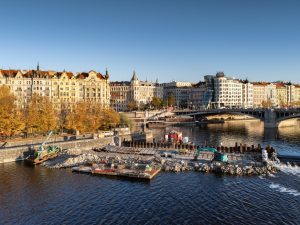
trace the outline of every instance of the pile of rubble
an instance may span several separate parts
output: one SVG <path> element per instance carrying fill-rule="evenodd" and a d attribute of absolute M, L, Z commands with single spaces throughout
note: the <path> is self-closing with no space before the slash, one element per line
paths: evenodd
<path fill-rule="evenodd" d="M 155 160 L 160 164 L 163 171 L 179 172 L 184 171 L 195 171 L 207 173 L 211 172 L 219 174 L 238 175 L 267 175 L 273 173 L 275 173 L 279 170 L 275 166 L 271 164 L 267 165 L 263 165 L 262 163 L 255 162 L 257 163 L 250 162 L 252 163 L 237 164 L 231 163 L 224 163 L 213 161 L 214 162 L 209 161 L 203 162 L 205 161 L 192 161 L 182 160 L 168 159 L 166 160 L 156 155 Z"/>
<path fill-rule="evenodd" d="M 57 157 L 51 160 L 45 161 L 42 165 L 48 168 L 68 168 L 83 165 L 89 163 L 97 163 L 104 162 L 113 164 L 117 166 L 125 165 L 127 166 L 132 164 L 133 168 L 135 164 L 147 164 L 153 167 L 160 167 L 162 171 L 171 172 L 194 171 L 208 173 L 210 172 L 219 174 L 238 175 L 240 176 L 245 175 L 266 175 L 277 172 L 277 168 L 271 164 L 267 165 L 263 165 L 262 163 L 256 162 L 231 163 L 213 162 L 206 160 L 198 160 L 196 161 L 184 159 L 164 158 L 157 154 L 153 156 L 128 155 L 120 154 L 102 153 L 91 151 L 69 150 L 62 153 Z"/>

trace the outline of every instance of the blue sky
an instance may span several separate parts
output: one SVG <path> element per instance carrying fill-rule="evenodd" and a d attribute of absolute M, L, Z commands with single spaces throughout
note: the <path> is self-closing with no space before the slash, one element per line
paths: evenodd
<path fill-rule="evenodd" d="M 275 0 L 212 0 L 208 1 L 176 0 L 111 0 L 107 1 L 95 0 L 51 0 L 46 1 L 20 0 L 0 0 L 0 68 L 33 69 L 39 60 L 41 69 L 48 70 L 88 71 L 93 69 L 104 73 L 107 66 L 111 75 L 111 80 L 130 80 L 133 70 L 137 71 L 138 76 L 142 79 L 154 80 L 158 77 L 160 81 L 178 80 L 183 81 L 197 81 L 202 80 L 204 74 L 214 74 L 218 71 L 223 71 L 228 75 L 240 78 L 247 78 L 252 81 L 261 80 L 284 80 L 300 83 L 300 1 L 286 0 L 279 1 Z"/>

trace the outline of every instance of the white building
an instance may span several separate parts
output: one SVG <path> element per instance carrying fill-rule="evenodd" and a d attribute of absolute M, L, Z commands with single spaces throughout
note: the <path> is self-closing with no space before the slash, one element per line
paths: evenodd
<path fill-rule="evenodd" d="M 158 84 L 158 80 L 156 83 L 145 81 L 139 80 L 134 70 L 132 78 L 130 82 L 126 81 L 122 82 L 110 82 L 111 88 L 111 106 L 117 111 L 128 111 L 128 104 L 133 101 L 137 106 L 139 108 L 143 106 L 151 103 L 153 97 L 163 98 L 163 89 L 162 85 Z"/>
<path fill-rule="evenodd" d="M 243 84 L 238 80 L 232 78 L 226 77 L 225 76 L 223 72 L 218 72 L 214 78 L 214 83 L 215 101 L 217 108 L 226 107 L 230 108 L 241 107 L 243 106 Z"/>
<path fill-rule="evenodd" d="M 246 78 L 246 80 L 242 82 L 242 108 L 253 108 L 253 84 L 251 84 Z"/>

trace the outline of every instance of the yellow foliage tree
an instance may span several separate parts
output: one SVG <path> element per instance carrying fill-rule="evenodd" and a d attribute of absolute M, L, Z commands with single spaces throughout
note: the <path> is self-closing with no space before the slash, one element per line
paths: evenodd
<path fill-rule="evenodd" d="M 54 130 L 57 128 L 58 118 L 52 103 L 50 101 L 47 97 L 41 96 L 37 94 L 33 94 L 32 98 L 31 99 L 28 103 L 26 107 L 25 115 L 26 125 L 26 129 L 28 133 L 40 133 L 45 134 L 49 132 L 50 130 Z"/>
<path fill-rule="evenodd" d="M 272 103 L 270 99 L 266 100 L 268 101 L 262 101 L 262 107 L 264 108 L 268 108 L 272 107 Z"/>
<path fill-rule="evenodd" d="M 78 131 L 81 133 L 88 132 L 93 132 L 97 130 L 99 126 L 99 121 L 97 120 L 96 113 L 97 108 L 93 104 L 86 102 L 81 101 L 77 103 L 72 106 L 72 110 L 67 114 L 66 119 L 64 125 L 65 128 Z"/>
<path fill-rule="evenodd" d="M 22 132 L 24 128 L 25 125 L 23 121 L 22 114 L 16 105 L 14 96 L 10 92 L 9 88 L 7 86 L 3 85 L 0 88 L 0 134 L 5 137 L 16 135 Z"/>
<path fill-rule="evenodd" d="M 73 105 L 72 110 L 67 114 L 64 126 L 67 129 L 78 131 L 81 133 L 91 132 L 95 132 L 99 129 L 103 129 L 105 130 L 115 126 L 120 122 L 120 118 L 118 113 L 111 109 L 103 109 L 100 104 L 96 103 L 86 102 L 78 102 L 77 104 Z"/>
<path fill-rule="evenodd" d="M 102 110 L 101 115 L 101 124 L 100 128 L 103 130 L 106 130 L 110 128 L 115 127 L 120 123 L 120 115 L 114 110 L 110 108 L 108 109 L 106 109 Z"/>

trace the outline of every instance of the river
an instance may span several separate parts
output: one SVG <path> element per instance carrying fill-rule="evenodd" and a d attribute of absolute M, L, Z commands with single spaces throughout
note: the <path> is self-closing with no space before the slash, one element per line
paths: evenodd
<path fill-rule="evenodd" d="M 300 167 L 282 166 L 282 171 L 273 176 L 245 177 L 220 176 L 195 172 L 171 173 L 160 173 L 152 182 L 144 182 L 122 179 L 116 179 L 73 173 L 68 169 L 48 169 L 41 167 L 28 167 L 19 162 L 13 163 L 0 164 L 0 224 L 248 224 L 300 224 Z M 234 145 L 235 141 L 250 144 L 272 144 L 279 152 L 287 154 L 300 154 L 300 126 L 289 127 L 276 129 L 264 129 L 262 123 L 257 121 L 251 122 L 239 122 L 220 124 L 213 124 L 201 127 L 174 127 L 166 130 L 181 129 L 184 136 L 188 136 L 194 143 L 201 144 L 207 141 L 212 145 Z M 165 130 L 154 130 L 155 137 L 161 137 Z"/>

